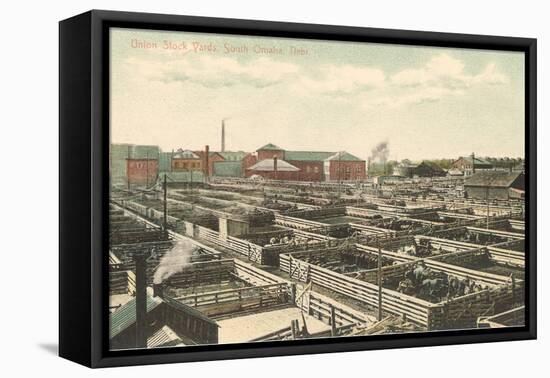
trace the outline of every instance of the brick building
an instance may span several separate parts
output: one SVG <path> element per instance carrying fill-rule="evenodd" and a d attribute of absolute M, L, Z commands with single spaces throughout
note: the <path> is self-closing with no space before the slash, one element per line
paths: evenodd
<path fill-rule="evenodd" d="M 200 156 L 194 152 L 189 150 L 184 150 L 180 148 L 172 155 L 171 162 L 171 171 L 175 172 L 192 171 L 202 171 L 202 160 Z"/>
<path fill-rule="evenodd" d="M 344 151 L 335 153 L 324 161 L 325 175 L 325 180 L 330 181 L 357 181 L 366 179 L 366 162 L 351 154 Z"/>
<path fill-rule="evenodd" d="M 159 146 L 147 145 L 123 144 L 115 144 L 110 145 L 109 153 L 110 177 L 112 186 L 126 186 L 128 181 L 128 159 L 135 159 L 136 161 L 142 159 L 158 159 L 160 152 Z"/>
<path fill-rule="evenodd" d="M 126 159 L 127 166 L 126 173 L 127 178 L 129 187 L 134 186 L 150 186 L 156 182 L 158 175 L 158 159 L 146 159 L 140 158 L 132 159 L 128 158 L 130 159 Z"/>
<path fill-rule="evenodd" d="M 249 165 L 245 175 L 249 177 L 255 173 L 263 177 L 270 178 L 273 174 L 258 170 L 259 167 L 266 168 L 273 165 L 273 160 L 277 159 L 280 167 L 286 166 L 290 170 L 283 174 L 279 169 L 278 178 L 285 180 L 312 181 L 350 181 L 362 180 L 366 179 L 366 162 L 363 160 L 345 151 L 337 152 L 315 151 L 295 151 L 285 150 L 280 147 L 270 143 L 256 150 L 257 162 L 253 167 Z M 264 164 L 258 165 L 264 161 Z"/>
<path fill-rule="evenodd" d="M 463 172 L 465 176 L 469 176 L 477 171 L 494 169 L 494 165 L 488 161 L 478 158 L 474 156 L 467 157 L 461 157 L 452 163 L 451 169 L 459 170 Z"/>
<path fill-rule="evenodd" d="M 208 159 L 206 159 L 206 150 L 204 151 L 193 151 L 201 160 L 201 169 L 206 175 L 210 176 L 214 175 L 214 167 L 215 163 L 225 161 L 224 157 L 218 152 L 208 151 Z M 207 171 L 203 168 L 207 165 L 208 169 Z"/>

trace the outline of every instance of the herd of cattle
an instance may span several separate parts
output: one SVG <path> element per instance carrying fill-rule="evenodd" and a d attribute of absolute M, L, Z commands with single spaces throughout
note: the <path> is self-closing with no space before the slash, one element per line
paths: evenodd
<path fill-rule="evenodd" d="M 422 261 L 417 263 L 404 273 L 404 278 L 398 283 L 397 291 L 412 296 L 428 300 L 434 302 L 439 302 L 443 300 L 449 299 L 488 289 L 488 286 L 477 282 L 468 278 L 457 277 L 440 271 L 433 270 Z"/>

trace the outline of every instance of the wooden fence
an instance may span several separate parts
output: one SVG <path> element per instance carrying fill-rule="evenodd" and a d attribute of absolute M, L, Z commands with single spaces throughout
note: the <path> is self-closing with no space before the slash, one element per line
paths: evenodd
<path fill-rule="evenodd" d="M 166 284 L 170 286 L 185 288 L 212 283 L 218 283 L 222 281 L 233 280 L 234 264 L 232 259 L 224 259 L 205 262 L 199 262 L 191 264 L 181 271 L 173 275 L 166 280 Z"/>
<path fill-rule="evenodd" d="M 179 302 L 198 309 L 204 314 L 210 317 L 214 317 L 224 315 L 229 313 L 234 314 L 238 312 L 247 311 L 275 306 L 288 303 L 290 299 L 288 286 L 285 282 L 265 285 L 239 288 L 187 295 L 175 298 Z"/>
<path fill-rule="evenodd" d="M 487 315 L 511 305 L 515 302 L 521 301 L 523 297 L 523 282 L 518 280 L 513 285 L 507 277 L 481 272 L 435 261 L 425 259 L 426 266 L 460 277 L 468 277 L 473 280 L 480 281 L 490 285 L 490 289 L 438 303 L 433 303 L 386 288 L 382 288 L 382 311 L 404 317 L 410 321 L 429 330 L 474 326 L 478 316 Z M 291 278 L 304 282 L 311 282 L 362 303 L 372 310 L 378 309 L 379 289 L 377 285 L 314 265 L 293 257 L 293 254 L 280 254 L 280 269 L 288 274 Z M 385 273 L 389 275 L 400 274 L 415 262 L 409 262 L 387 267 Z"/>
<path fill-rule="evenodd" d="M 280 269 L 289 274 L 290 277 L 303 282 L 313 282 L 313 283 L 349 297 L 360 302 L 374 309 L 378 307 L 378 286 L 364 281 L 360 280 L 313 265 L 292 257 L 292 254 L 280 254 Z M 415 323 L 430 329 L 430 308 L 434 306 L 429 302 L 402 294 L 395 291 L 384 288 L 382 294 L 383 311 L 401 316 L 406 315 L 409 320 Z"/>

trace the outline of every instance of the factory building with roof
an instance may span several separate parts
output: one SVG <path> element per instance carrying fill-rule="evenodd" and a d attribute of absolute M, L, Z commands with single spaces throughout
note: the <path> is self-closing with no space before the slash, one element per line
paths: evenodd
<path fill-rule="evenodd" d="M 205 178 L 213 176 L 222 177 L 250 177 L 254 175 L 270 179 L 319 182 L 326 181 L 356 181 L 366 179 L 366 162 L 346 151 L 295 151 L 283 149 L 269 142 L 254 153 L 239 151 L 209 151 L 207 145 L 203 151 L 180 148 L 176 151 L 164 152 L 157 146 L 145 146 L 121 144 L 112 144 L 111 149 L 111 175 L 114 185 L 150 186 L 167 173 L 169 183 L 177 183 L 202 182 Z"/>
<path fill-rule="evenodd" d="M 272 143 L 268 143 L 256 151 L 257 163 L 246 168 L 245 177 L 256 175 L 271 179 L 306 181 L 353 181 L 366 179 L 366 163 L 365 161 L 345 151 L 336 152 L 320 151 L 296 151 L 286 150 Z"/>
<path fill-rule="evenodd" d="M 480 171 L 467 178 L 464 184 L 464 190 L 467 198 L 480 199 L 485 199 L 494 200 L 492 199 L 506 200 L 514 198 L 524 198 L 525 194 L 525 176 L 523 172 L 513 171 Z"/>
<path fill-rule="evenodd" d="M 452 164 L 451 168 L 463 172 L 464 176 L 469 176 L 473 174 L 478 170 L 489 170 L 494 169 L 494 165 L 486 160 L 476 157 L 473 155 L 466 157 L 460 157 L 455 161 Z"/>

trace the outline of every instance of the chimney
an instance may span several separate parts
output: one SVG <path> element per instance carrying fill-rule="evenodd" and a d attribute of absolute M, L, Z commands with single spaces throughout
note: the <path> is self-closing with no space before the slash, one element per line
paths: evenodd
<path fill-rule="evenodd" d="M 209 145 L 206 145 L 205 147 L 204 166 L 204 175 L 206 181 L 209 176 Z"/>
<path fill-rule="evenodd" d="M 278 159 L 276 155 L 274 155 L 273 160 L 274 178 L 277 179 L 278 167 Z"/>
<path fill-rule="evenodd" d="M 162 299 L 164 299 L 164 290 L 165 288 L 163 283 L 154 283 L 153 286 L 153 295 L 154 297 L 158 297 Z"/>
<path fill-rule="evenodd" d="M 135 301 L 136 305 L 136 348 L 147 348 L 147 329 L 146 331 L 147 323 L 147 256 L 143 253 L 139 253 L 134 255 L 135 264 L 136 286 L 136 297 Z"/>
<path fill-rule="evenodd" d="M 225 152 L 225 119 L 222 119 L 222 128 L 221 133 L 222 131 L 221 138 L 221 152 Z"/>

